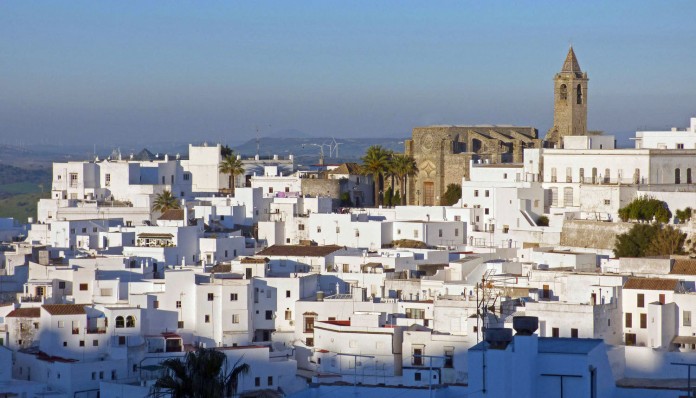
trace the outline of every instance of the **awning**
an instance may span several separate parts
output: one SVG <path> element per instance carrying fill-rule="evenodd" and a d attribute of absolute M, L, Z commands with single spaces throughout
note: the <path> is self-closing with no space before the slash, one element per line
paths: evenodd
<path fill-rule="evenodd" d="M 696 336 L 677 336 L 673 338 L 671 343 L 674 344 L 696 344 Z"/>

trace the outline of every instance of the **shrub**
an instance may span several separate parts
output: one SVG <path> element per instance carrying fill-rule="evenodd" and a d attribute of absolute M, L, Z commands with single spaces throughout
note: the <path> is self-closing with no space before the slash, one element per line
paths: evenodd
<path fill-rule="evenodd" d="M 619 216 L 621 220 L 625 222 L 631 220 L 651 222 L 654 220 L 660 223 L 667 223 L 671 219 L 672 215 L 666 203 L 657 199 L 644 196 L 635 199 L 625 207 L 619 209 Z"/>
<path fill-rule="evenodd" d="M 547 216 L 543 215 L 539 216 L 536 222 L 537 226 L 545 226 L 543 227 L 549 226 L 549 220 Z"/>

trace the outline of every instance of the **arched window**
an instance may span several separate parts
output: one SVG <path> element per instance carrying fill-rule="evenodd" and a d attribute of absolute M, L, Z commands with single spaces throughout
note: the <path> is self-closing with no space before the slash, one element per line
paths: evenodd
<path fill-rule="evenodd" d="M 122 316 L 117 316 L 115 320 L 115 327 L 118 328 L 123 328 L 125 323 L 124 321 L 124 317 Z"/>
<path fill-rule="evenodd" d="M 559 99 L 564 101 L 567 100 L 567 86 L 564 84 L 563 83 L 560 87 L 559 94 Z"/>
<path fill-rule="evenodd" d="M 634 172 L 634 184 L 640 184 L 640 169 L 638 168 L 636 168 Z"/>
<path fill-rule="evenodd" d="M 680 169 L 678 168 L 676 168 L 674 174 L 675 172 L 674 181 L 675 179 L 675 184 L 680 184 L 681 176 Z"/>
<path fill-rule="evenodd" d="M 610 183 L 610 169 L 606 168 L 608 169 L 605 169 L 604 179 L 604 183 Z"/>
<path fill-rule="evenodd" d="M 126 317 L 126 326 L 127 328 L 131 328 L 135 327 L 135 320 L 134 316 L 130 316 L 130 315 Z"/>
<path fill-rule="evenodd" d="M 582 104 L 583 102 L 583 97 L 582 88 L 580 84 L 578 84 L 577 87 L 577 104 Z"/>
<path fill-rule="evenodd" d="M 597 178 L 597 168 L 592 168 L 592 183 L 594 184 L 598 183 Z"/>
<path fill-rule="evenodd" d="M 691 184 L 692 182 L 692 177 L 691 168 L 687 168 L 686 173 L 687 184 Z"/>

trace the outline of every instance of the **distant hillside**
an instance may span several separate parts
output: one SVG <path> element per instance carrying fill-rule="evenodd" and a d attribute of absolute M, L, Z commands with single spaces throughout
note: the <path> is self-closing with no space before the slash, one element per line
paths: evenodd
<path fill-rule="evenodd" d="M 41 198 L 50 196 L 51 182 L 51 168 L 42 168 L 28 169 L 0 163 L 0 217 L 13 217 L 22 222 L 26 222 L 28 217 L 35 217 L 37 201 Z"/>
<path fill-rule="evenodd" d="M 318 162 L 322 143 L 326 163 L 337 163 L 347 161 L 357 161 L 362 157 L 369 146 L 379 145 L 397 152 L 403 152 L 403 138 L 337 138 L 338 148 L 338 157 L 336 151 L 332 149 L 330 154 L 329 144 L 333 143 L 332 138 L 328 137 L 261 137 L 259 141 L 259 155 L 264 156 L 278 155 L 284 157 L 294 154 L 297 164 L 314 163 Z M 233 148 L 236 152 L 246 156 L 254 156 L 257 151 L 257 143 L 255 138 Z"/>

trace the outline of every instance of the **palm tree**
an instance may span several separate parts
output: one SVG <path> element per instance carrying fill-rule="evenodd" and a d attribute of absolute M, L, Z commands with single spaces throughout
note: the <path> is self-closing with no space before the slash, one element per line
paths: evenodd
<path fill-rule="evenodd" d="M 242 175 L 245 171 L 242 161 L 235 156 L 234 152 L 230 151 L 230 154 L 223 158 L 219 165 L 219 170 L 220 172 L 229 176 L 229 184 L 231 192 L 234 197 L 235 185 L 235 180 L 237 175 Z"/>
<path fill-rule="evenodd" d="M 239 383 L 239 377 L 249 372 L 249 364 L 241 363 L 241 358 L 232 366 L 232 370 L 228 372 L 227 365 L 227 357 L 223 352 L 213 349 L 200 348 L 195 351 L 188 352 L 184 358 L 171 358 L 162 362 L 162 366 L 166 369 L 166 374 L 158 379 L 150 392 L 149 397 L 193 398 L 214 397 L 229 397 L 236 394 Z"/>
<path fill-rule="evenodd" d="M 382 178 L 384 174 L 388 169 L 389 165 L 390 152 L 379 145 L 375 145 L 368 148 L 365 154 L 362 158 L 363 163 L 362 168 L 364 174 L 368 174 L 373 176 L 374 183 L 375 187 L 374 192 L 375 202 L 375 207 L 379 206 L 380 202 L 380 197 L 379 192 L 381 191 L 383 184 Z"/>
<path fill-rule="evenodd" d="M 179 203 L 176 197 L 172 195 L 171 191 L 166 190 L 161 193 L 157 194 L 154 202 L 152 208 L 153 211 L 158 211 L 163 213 L 171 209 L 179 209 L 180 207 Z"/>
<path fill-rule="evenodd" d="M 396 154 L 392 160 L 392 166 L 394 175 L 399 179 L 400 187 L 401 204 L 405 206 L 406 196 L 406 187 L 407 179 L 416 175 L 418 171 L 418 168 L 415 159 L 411 156 L 403 154 Z"/>

